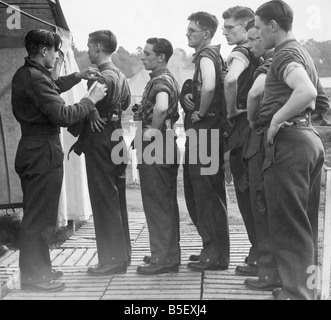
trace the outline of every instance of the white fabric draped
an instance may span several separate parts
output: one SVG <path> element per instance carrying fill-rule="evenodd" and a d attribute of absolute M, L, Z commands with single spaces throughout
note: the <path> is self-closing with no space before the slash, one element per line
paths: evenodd
<path fill-rule="evenodd" d="M 60 199 L 58 219 L 58 226 L 66 226 L 68 221 L 69 220 L 82 221 L 86 221 L 90 218 L 92 213 L 88 189 L 84 154 L 78 156 L 72 151 L 68 161 L 68 153 L 70 148 L 75 142 L 77 138 L 74 138 L 71 134 L 67 132 L 66 128 L 61 128 L 61 141 L 65 155 L 64 164 L 64 174 L 63 185 Z M 68 75 L 79 70 L 75 60 L 72 48 L 72 37 L 71 33 L 62 29 L 58 29 L 57 33 L 61 36 L 63 43 L 61 49 L 64 56 L 64 60 L 61 67 L 59 76 Z M 87 92 L 85 81 L 82 81 L 67 92 L 61 95 L 67 105 L 71 105 L 80 101 L 80 100 Z"/>

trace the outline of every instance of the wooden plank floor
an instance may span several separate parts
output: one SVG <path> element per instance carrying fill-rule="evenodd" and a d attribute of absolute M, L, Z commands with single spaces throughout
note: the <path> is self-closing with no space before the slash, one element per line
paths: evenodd
<path fill-rule="evenodd" d="M 243 284 L 245 277 L 241 277 L 235 274 L 234 270 L 237 265 L 242 264 L 249 250 L 249 244 L 244 226 L 230 226 L 231 248 L 231 259 L 229 271 L 208 271 L 203 274 L 190 271 L 187 267 L 188 257 L 192 254 L 197 254 L 201 248 L 201 241 L 193 225 L 188 221 L 181 221 L 181 239 L 182 263 L 178 273 L 153 276 L 141 276 L 136 273 L 137 266 L 143 264 L 142 260 L 145 254 L 149 254 L 149 241 L 147 225 L 143 213 L 130 213 L 130 229 L 132 245 L 132 262 L 126 274 L 98 277 L 89 276 L 86 272 L 87 268 L 98 263 L 93 221 L 92 219 L 85 224 L 69 239 L 59 248 L 51 251 L 52 267 L 61 269 L 64 273 L 63 279 L 67 286 L 62 292 L 52 293 L 39 293 L 17 289 L 18 284 L 18 252 L 10 252 L 0 259 L 0 279 L 2 283 L 2 299 L 7 300 L 153 300 L 272 300 L 270 292 L 257 292 L 249 290 Z"/>

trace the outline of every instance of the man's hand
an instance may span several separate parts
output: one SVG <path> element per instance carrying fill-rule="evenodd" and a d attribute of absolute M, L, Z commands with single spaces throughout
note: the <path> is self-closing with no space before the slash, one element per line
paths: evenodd
<path fill-rule="evenodd" d="M 107 87 L 105 84 L 101 84 L 96 81 L 96 82 L 93 83 L 86 97 L 92 100 L 93 103 L 95 104 L 100 101 L 106 96 L 107 92 Z"/>
<path fill-rule="evenodd" d="M 201 114 L 199 118 L 199 111 L 195 111 L 192 115 L 191 119 L 192 121 L 192 123 L 196 123 L 201 121 L 205 119 L 207 117 L 203 116 L 205 117 L 201 117 Z"/>
<path fill-rule="evenodd" d="M 250 128 L 253 130 L 255 129 L 256 121 L 249 121 Z"/>
<path fill-rule="evenodd" d="M 76 77 L 79 79 L 90 80 L 94 81 L 97 80 L 97 76 L 101 74 L 97 68 L 93 68 L 89 67 L 89 68 L 83 71 L 76 73 Z"/>
<path fill-rule="evenodd" d="M 90 124 L 92 132 L 97 132 L 95 131 L 102 132 L 104 129 L 104 125 L 105 127 L 106 123 L 100 116 L 98 110 L 95 110 L 89 113 L 88 117 L 90 121 Z"/>
<path fill-rule="evenodd" d="M 182 107 L 187 111 L 193 111 L 195 107 L 195 105 L 193 101 L 193 95 L 190 93 L 184 96 L 184 105 Z"/>
<path fill-rule="evenodd" d="M 277 134 L 281 128 L 283 128 L 293 126 L 293 123 L 287 122 L 287 121 L 280 123 L 278 123 L 273 117 L 273 119 L 271 122 L 270 127 L 267 134 L 267 143 L 268 141 L 269 145 L 273 145 L 274 144 L 274 140 Z"/>

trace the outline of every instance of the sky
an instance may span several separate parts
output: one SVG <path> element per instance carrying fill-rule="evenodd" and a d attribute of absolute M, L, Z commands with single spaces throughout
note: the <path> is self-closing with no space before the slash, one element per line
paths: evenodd
<path fill-rule="evenodd" d="M 222 54 L 226 55 L 231 52 L 232 48 L 228 46 L 221 30 L 223 24 L 222 13 L 227 9 L 236 5 L 248 6 L 254 11 L 267 0 L 177 0 L 60 0 L 61 6 L 70 29 L 73 35 L 75 46 L 80 50 L 87 50 L 87 39 L 90 32 L 102 29 L 110 29 L 117 37 L 119 46 L 123 47 L 131 53 L 135 52 L 138 47 L 144 47 L 146 40 L 151 37 L 162 37 L 167 39 L 173 44 L 174 48 L 181 48 L 189 53 L 193 53 L 192 49 L 187 46 L 187 39 L 185 35 L 188 22 L 187 18 L 192 12 L 205 11 L 215 15 L 219 21 L 220 25 L 213 39 L 213 44 L 222 44 Z M 331 20 L 329 16 L 331 9 L 331 0 L 286 0 L 294 11 L 294 34 L 298 41 L 312 39 L 319 41 L 331 40 Z"/>

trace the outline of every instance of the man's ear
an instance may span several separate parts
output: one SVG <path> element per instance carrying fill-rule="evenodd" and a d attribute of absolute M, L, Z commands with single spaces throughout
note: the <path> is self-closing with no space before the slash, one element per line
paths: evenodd
<path fill-rule="evenodd" d="M 44 57 L 46 56 L 47 51 L 47 47 L 42 47 L 40 50 L 41 55 Z"/>
<path fill-rule="evenodd" d="M 101 50 L 102 51 L 103 46 L 99 43 L 96 44 L 96 50 L 98 54 Z"/>
<path fill-rule="evenodd" d="M 278 24 L 275 20 L 271 20 L 270 23 L 270 25 L 273 31 L 277 31 L 279 29 L 279 25 Z"/>
<path fill-rule="evenodd" d="M 159 62 L 165 61 L 165 54 L 160 54 L 159 57 Z"/>
<path fill-rule="evenodd" d="M 209 30 L 206 30 L 204 33 L 204 39 L 208 39 L 211 35 Z"/>

